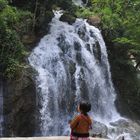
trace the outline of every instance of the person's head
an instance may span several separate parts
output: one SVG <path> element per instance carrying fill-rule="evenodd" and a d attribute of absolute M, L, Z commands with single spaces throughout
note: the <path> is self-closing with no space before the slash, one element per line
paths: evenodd
<path fill-rule="evenodd" d="M 89 102 L 85 101 L 81 101 L 78 106 L 78 109 L 81 113 L 86 114 L 91 110 L 91 104 Z"/>

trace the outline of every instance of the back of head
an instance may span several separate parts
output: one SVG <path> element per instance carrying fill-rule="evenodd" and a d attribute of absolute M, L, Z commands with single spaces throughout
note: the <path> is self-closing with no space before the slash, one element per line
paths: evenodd
<path fill-rule="evenodd" d="M 79 109 L 81 110 L 83 114 L 87 114 L 91 109 L 91 104 L 89 102 L 85 101 L 81 101 L 79 105 Z"/>

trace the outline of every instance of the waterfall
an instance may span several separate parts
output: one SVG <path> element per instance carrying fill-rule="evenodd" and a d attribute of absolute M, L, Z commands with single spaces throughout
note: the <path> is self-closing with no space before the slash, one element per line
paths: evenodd
<path fill-rule="evenodd" d="M 77 5 L 82 6 L 83 5 L 83 1 L 81 0 L 72 0 L 76 6 Z"/>
<path fill-rule="evenodd" d="M 3 83 L 1 79 L 0 80 L 0 137 L 4 136 L 3 135 Z"/>
<path fill-rule="evenodd" d="M 88 4 L 88 0 L 87 0 L 84 2 L 81 0 L 72 0 L 75 5 L 82 7 L 87 5 Z"/>
<path fill-rule="evenodd" d="M 106 124 L 112 121 L 118 120 L 120 117 L 116 110 L 114 103 L 116 95 L 111 79 L 110 67 L 109 65 L 106 48 L 104 41 L 100 32 L 97 28 L 89 25 L 85 20 L 81 19 L 77 19 L 73 26 L 59 20 L 60 16 L 63 15 L 61 11 L 55 12 L 55 16 L 50 24 L 51 28 L 49 34 L 43 37 L 37 47 L 33 51 L 29 57 L 29 62 L 32 67 L 37 71 L 36 80 L 36 84 L 40 100 L 41 107 L 40 108 L 40 121 L 41 119 L 40 127 L 41 135 L 67 135 L 69 130 L 68 121 L 73 116 L 76 111 L 76 105 L 80 100 L 85 99 L 89 101 L 92 105 L 92 110 L 90 115 L 96 120 L 102 122 Z"/>

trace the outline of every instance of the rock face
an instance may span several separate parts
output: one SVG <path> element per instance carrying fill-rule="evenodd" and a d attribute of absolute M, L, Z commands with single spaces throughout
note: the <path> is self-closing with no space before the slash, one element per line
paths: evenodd
<path fill-rule="evenodd" d="M 97 16 L 92 16 L 88 17 L 88 18 L 87 22 L 92 25 L 98 27 L 100 25 L 101 21 L 101 19 Z"/>
<path fill-rule="evenodd" d="M 94 122 L 93 126 L 92 124 L 92 129 L 90 131 L 90 136 L 97 136 L 103 138 L 107 137 L 107 133 L 108 129 L 107 131 L 107 126 L 99 122 L 95 121 Z"/>
<path fill-rule="evenodd" d="M 139 120 L 140 112 L 140 108 L 139 110 L 140 104 L 140 96 L 139 92 L 140 86 L 140 79 L 137 78 L 139 72 L 132 66 L 134 65 L 127 64 L 128 59 L 129 59 L 126 52 L 126 47 L 119 46 L 119 44 L 115 43 L 114 44 L 108 41 L 112 39 L 108 35 L 107 37 L 103 31 L 104 35 L 104 37 L 106 41 L 106 43 L 108 47 L 109 60 L 111 65 L 111 69 L 112 77 L 114 84 L 116 88 L 117 94 L 116 106 L 118 110 L 122 116 L 126 116 L 133 119 L 134 120 Z M 120 56 L 122 57 L 117 57 Z"/>
<path fill-rule="evenodd" d="M 35 132 L 36 116 L 36 95 L 35 84 L 34 84 L 32 75 L 33 73 L 32 69 L 28 67 L 29 68 L 25 68 L 19 75 L 21 75 L 14 78 L 16 79 L 12 79 L 7 81 L 5 79 L 4 100 L 4 118 L 5 136 L 33 136 Z"/>
<path fill-rule="evenodd" d="M 37 15 L 38 17 L 36 24 L 35 31 L 37 34 L 37 35 L 42 36 L 46 35 L 48 33 L 49 29 L 49 23 L 52 19 L 54 15 L 52 11 L 46 11 L 43 7 L 41 8 L 40 9 L 40 14 Z"/>
<path fill-rule="evenodd" d="M 73 16 L 69 14 L 65 13 L 61 16 L 60 20 L 62 21 L 70 23 L 68 24 L 73 24 L 75 22 L 76 18 Z"/>

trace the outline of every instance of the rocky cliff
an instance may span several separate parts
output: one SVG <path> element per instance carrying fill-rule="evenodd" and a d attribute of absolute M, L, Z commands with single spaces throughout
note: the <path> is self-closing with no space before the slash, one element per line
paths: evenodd
<path fill-rule="evenodd" d="M 24 68 L 22 72 L 17 75 L 18 76 L 13 79 L 4 81 L 5 86 L 4 87 L 4 119 L 5 121 L 4 125 L 5 129 L 4 134 L 6 136 L 33 136 L 35 132 L 36 122 L 36 91 L 34 82 L 33 77 L 33 72 L 31 68 Z"/>

